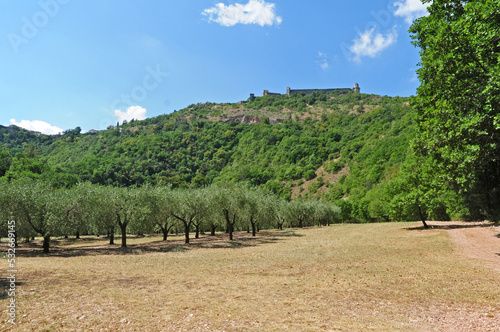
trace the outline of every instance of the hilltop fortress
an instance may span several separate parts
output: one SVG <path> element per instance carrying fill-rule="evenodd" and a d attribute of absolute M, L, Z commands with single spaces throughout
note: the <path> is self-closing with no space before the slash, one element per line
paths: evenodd
<path fill-rule="evenodd" d="M 263 92 L 262 96 L 271 95 L 283 95 L 290 96 L 293 94 L 297 94 L 302 93 L 306 95 L 312 94 L 313 92 L 320 91 L 325 93 L 326 94 L 336 91 L 341 92 L 347 92 L 360 93 L 360 88 L 358 83 L 355 83 L 353 88 L 344 88 L 322 89 L 292 89 L 289 87 L 286 88 L 286 93 L 284 94 L 270 92 L 267 90 L 263 90 Z M 254 94 L 250 94 L 251 98 L 252 97 L 256 96 Z"/>

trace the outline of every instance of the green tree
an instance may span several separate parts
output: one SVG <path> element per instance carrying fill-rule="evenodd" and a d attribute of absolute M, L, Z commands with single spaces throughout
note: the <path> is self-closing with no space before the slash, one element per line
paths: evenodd
<path fill-rule="evenodd" d="M 142 227 L 138 224 L 144 221 L 144 217 L 147 215 L 147 211 L 145 189 L 133 188 L 106 188 L 111 191 L 111 200 L 113 207 L 113 211 L 116 218 L 116 223 L 119 227 L 121 231 L 121 238 L 122 236 L 121 247 L 123 248 L 127 246 L 126 242 L 127 236 L 127 229 L 132 223 L 135 229 L 139 229 Z"/>
<path fill-rule="evenodd" d="M 114 191 L 113 188 L 90 184 L 90 183 L 81 184 L 79 190 L 86 192 L 85 200 L 80 202 L 84 207 L 85 211 L 84 216 L 92 226 L 95 234 L 108 234 L 110 244 L 114 246 L 114 240 L 116 221 L 116 206 L 113 199 L 114 195 Z"/>
<path fill-rule="evenodd" d="M 471 206 L 477 206 L 485 217 L 497 220 L 500 218 L 500 2 L 496 0 L 461 1 L 455 0 L 434 0 L 429 8 L 430 15 L 416 20 L 410 29 L 415 46 L 419 47 L 421 59 L 418 75 L 421 84 L 412 102 L 417 111 L 417 120 L 419 132 L 417 150 L 420 154 L 429 155 L 436 160 L 436 166 L 443 170 L 448 180 L 465 193 Z"/>
<path fill-rule="evenodd" d="M 272 211 L 272 215 L 274 216 L 275 226 L 276 224 L 276 229 L 283 230 L 283 227 L 287 221 L 287 219 L 289 215 L 288 210 L 289 204 L 287 201 L 280 199 L 275 196 L 271 198 L 270 204 Z"/>
<path fill-rule="evenodd" d="M 427 220 L 431 218 L 435 219 L 446 220 L 450 218 L 447 214 L 447 206 L 453 205 L 450 199 L 450 193 L 447 187 L 447 183 L 442 178 L 441 174 L 436 172 L 436 163 L 434 159 L 413 156 L 412 152 L 401 170 L 400 175 L 389 182 L 386 186 L 385 191 L 385 195 L 381 194 L 381 196 L 390 197 L 389 208 L 389 215 L 391 219 L 399 221 L 416 220 L 422 221 L 424 227 L 428 228 Z"/>
<path fill-rule="evenodd" d="M 319 226 L 329 226 L 331 223 L 335 223 L 339 222 L 341 213 L 340 208 L 336 206 L 322 201 L 315 200 L 309 202 L 312 209 L 313 224 L 317 224 Z"/>
<path fill-rule="evenodd" d="M 302 228 L 309 225 L 309 221 L 311 221 L 314 213 L 312 206 L 309 202 L 303 199 L 295 199 L 288 204 L 288 209 L 290 220 L 297 221 L 296 227 Z M 293 228 L 294 224 L 291 222 Z"/>
<path fill-rule="evenodd" d="M 149 207 L 150 214 L 149 218 L 153 221 L 162 234 L 163 236 L 163 241 L 167 241 L 168 234 L 177 223 L 175 218 L 172 215 L 174 201 L 173 196 L 174 194 L 169 187 L 160 186 L 162 187 L 157 187 L 150 191 L 150 198 L 146 203 Z"/>
<path fill-rule="evenodd" d="M 74 232 L 76 238 L 80 238 L 80 233 L 90 226 L 87 222 L 87 219 L 85 215 L 86 210 L 85 210 L 87 190 L 86 190 L 81 187 L 77 187 L 70 189 L 63 189 L 58 192 L 58 202 L 60 205 L 60 218 L 65 221 L 66 226 L 63 232 L 67 235 L 70 233 Z"/>
<path fill-rule="evenodd" d="M 241 218 L 244 216 L 244 212 L 247 202 L 247 198 L 244 192 L 245 185 L 240 184 L 236 185 L 225 185 L 227 186 L 214 185 L 211 187 L 212 193 L 213 211 L 225 220 L 227 230 L 229 234 L 229 239 L 233 241 L 233 233 L 236 225 L 241 222 Z"/>
<path fill-rule="evenodd" d="M 36 179 L 44 179 L 51 170 L 49 166 L 38 158 L 37 157 L 34 150 L 28 149 L 28 155 L 21 153 L 17 153 L 15 157 L 11 161 L 9 169 L 4 175 L 9 179 L 19 179 L 25 177 Z"/>
<path fill-rule="evenodd" d="M 62 221 L 60 217 L 60 208 L 59 201 L 54 189 L 47 183 L 38 180 L 34 180 L 27 178 L 23 178 L 18 180 L 13 180 L 9 183 L 3 182 L 1 186 L 1 196 L 0 201 L 2 213 L 7 215 L 9 219 L 16 221 L 16 230 L 20 236 L 28 236 L 33 234 L 33 231 L 43 237 L 43 253 L 49 253 L 51 236 L 60 235 L 63 228 Z"/>
<path fill-rule="evenodd" d="M 12 162 L 12 157 L 10 153 L 6 150 L 0 149 L 0 177 L 3 177 L 5 174 L 9 169 Z"/>
<path fill-rule="evenodd" d="M 182 223 L 184 227 L 185 239 L 186 244 L 190 244 L 190 239 L 189 234 L 195 218 L 202 218 L 207 205 L 206 204 L 200 189 L 179 189 L 174 191 L 171 215 Z"/>
<path fill-rule="evenodd" d="M 274 202 L 271 194 L 261 189 L 253 187 L 249 187 L 242 190 L 246 202 L 244 212 L 244 218 L 249 224 L 252 230 L 252 236 L 256 236 L 257 230 L 258 232 L 262 225 L 270 226 L 270 221 L 274 219 L 274 212 L 271 205 Z"/>

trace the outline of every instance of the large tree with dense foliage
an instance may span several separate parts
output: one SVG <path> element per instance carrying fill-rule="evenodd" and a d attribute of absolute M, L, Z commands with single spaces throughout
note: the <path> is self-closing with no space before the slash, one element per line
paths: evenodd
<path fill-rule="evenodd" d="M 430 158 L 415 156 L 413 151 L 409 150 L 409 156 L 406 161 L 402 166 L 400 175 L 394 178 L 385 185 L 384 190 L 380 191 L 381 201 L 385 206 L 390 220 L 400 221 L 413 220 L 418 220 L 422 221 L 424 228 L 428 228 L 427 220 L 450 220 L 450 212 L 458 213 L 462 212 L 458 207 L 459 199 L 453 191 L 448 189 L 447 184 L 442 178 L 441 174 L 436 174 L 436 161 Z"/>
<path fill-rule="evenodd" d="M 420 48 L 421 61 L 418 75 L 421 82 L 417 96 L 411 100 L 417 111 L 417 120 L 419 132 L 417 147 L 422 154 L 431 156 L 437 161 L 436 165 L 445 172 L 449 181 L 466 194 L 473 215 L 476 206 L 478 215 L 498 220 L 500 216 L 500 0 L 459 1 L 455 0 L 434 0 L 429 8 L 429 16 L 416 20 L 410 29 L 416 46 Z"/>

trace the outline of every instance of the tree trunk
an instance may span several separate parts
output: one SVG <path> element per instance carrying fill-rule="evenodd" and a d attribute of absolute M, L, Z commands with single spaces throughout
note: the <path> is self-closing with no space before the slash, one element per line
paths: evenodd
<path fill-rule="evenodd" d="M 236 219 L 236 212 L 233 216 L 233 220 L 232 223 L 229 215 L 229 211 L 226 209 L 223 210 L 223 211 L 226 221 L 227 233 L 229 233 L 229 239 L 232 240 L 233 240 L 233 226 L 235 225 Z"/>
<path fill-rule="evenodd" d="M 185 221 L 183 221 L 184 225 L 185 237 L 185 244 L 189 244 L 190 242 L 189 233 L 190 229 L 190 225 Z"/>
<path fill-rule="evenodd" d="M 199 239 L 199 225 L 195 225 L 195 238 L 198 239 Z"/>
<path fill-rule="evenodd" d="M 211 236 L 215 236 L 216 228 L 216 226 L 215 225 L 211 225 Z"/>
<path fill-rule="evenodd" d="M 126 247 L 126 230 L 128 223 L 127 219 L 127 215 L 125 215 L 125 219 L 123 223 L 121 222 L 121 218 L 119 214 L 119 213 L 116 214 L 117 220 L 116 220 L 121 230 L 122 243 L 121 246 L 122 248 Z"/>
<path fill-rule="evenodd" d="M 112 245 L 114 245 L 114 226 L 111 226 L 109 230 L 108 231 L 110 242 L 109 244 Z"/>
<path fill-rule="evenodd" d="M 43 252 L 45 253 L 49 253 L 50 243 L 50 235 L 46 235 L 45 237 L 44 235 L 43 244 Z"/>
<path fill-rule="evenodd" d="M 123 248 L 127 246 L 126 243 L 126 229 L 127 225 L 126 224 L 122 224 L 120 228 L 121 228 L 121 235 L 122 239 L 121 246 Z"/>
<path fill-rule="evenodd" d="M 80 239 L 80 233 L 78 229 L 76 232 L 76 239 Z"/>
<path fill-rule="evenodd" d="M 125 220 L 122 224 L 121 219 L 119 214 L 117 214 L 117 222 L 121 230 L 121 232 L 122 242 L 121 247 L 124 248 L 127 246 L 126 243 L 126 229 L 128 224 L 127 219 L 125 214 Z"/>
<path fill-rule="evenodd" d="M 278 230 L 282 230 L 283 228 L 283 223 L 284 223 L 279 217 L 278 220 L 276 222 L 277 228 Z"/>
<path fill-rule="evenodd" d="M 127 226 L 123 226 L 121 227 L 120 227 L 122 231 L 122 248 L 125 248 L 127 245 Z"/>
<path fill-rule="evenodd" d="M 252 215 L 250 222 L 251 222 L 252 232 L 252 236 L 255 237 L 256 235 L 256 223 L 253 218 L 253 217 Z"/>
<path fill-rule="evenodd" d="M 189 244 L 189 236 L 190 228 L 193 222 L 193 221 L 196 217 L 197 216 L 193 216 L 189 217 L 185 215 L 182 217 L 176 216 L 176 215 L 172 213 L 172 216 L 176 218 L 177 220 L 182 221 L 184 226 L 185 240 L 185 244 Z M 188 217 L 190 219 L 189 222 L 187 221 Z"/>
<path fill-rule="evenodd" d="M 425 229 L 428 229 L 429 227 L 427 223 L 426 224 L 426 219 L 422 211 L 420 204 L 417 204 L 420 217 Z"/>
<path fill-rule="evenodd" d="M 166 228 L 162 228 L 163 237 L 163 241 L 167 241 L 168 231 L 168 229 Z"/>

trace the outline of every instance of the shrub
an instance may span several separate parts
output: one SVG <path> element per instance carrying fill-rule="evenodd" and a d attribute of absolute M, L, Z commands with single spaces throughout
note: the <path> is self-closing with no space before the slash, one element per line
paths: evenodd
<path fill-rule="evenodd" d="M 309 170 L 305 172 L 304 176 L 306 180 L 311 180 L 315 178 L 316 176 L 316 172 L 313 170 Z"/>

